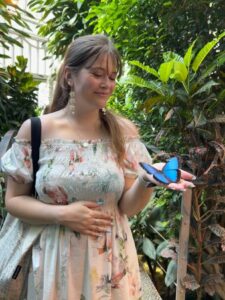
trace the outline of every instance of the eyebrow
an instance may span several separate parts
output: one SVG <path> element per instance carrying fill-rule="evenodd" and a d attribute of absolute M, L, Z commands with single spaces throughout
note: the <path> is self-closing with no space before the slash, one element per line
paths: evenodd
<path fill-rule="evenodd" d="M 91 69 L 95 69 L 103 71 L 105 71 L 105 69 L 99 66 L 100 67 L 96 66 L 93 66 L 89 68 Z M 117 74 L 117 71 L 114 71 L 111 73 L 116 74 Z"/>

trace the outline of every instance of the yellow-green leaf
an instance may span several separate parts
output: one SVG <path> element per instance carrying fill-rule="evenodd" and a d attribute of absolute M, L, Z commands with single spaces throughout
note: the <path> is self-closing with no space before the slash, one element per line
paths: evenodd
<path fill-rule="evenodd" d="M 129 63 L 136 66 L 149 73 L 150 74 L 155 75 L 153 76 L 158 77 L 158 73 L 154 68 L 144 65 L 138 61 L 134 60 L 132 61 L 129 62 Z"/>
<path fill-rule="evenodd" d="M 222 38 L 225 36 L 225 32 L 221 33 L 218 38 L 214 39 L 210 42 L 207 43 L 198 53 L 194 60 L 193 65 L 192 63 L 192 68 L 194 72 L 198 72 L 197 71 L 203 61 L 209 53 L 220 40 Z"/>
<path fill-rule="evenodd" d="M 186 80 L 188 73 L 188 71 L 184 63 L 175 61 L 174 64 L 174 72 L 172 77 L 181 82 L 184 82 Z"/>
<path fill-rule="evenodd" d="M 194 45 L 196 41 L 197 40 L 194 40 L 190 47 L 188 49 L 186 53 L 185 54 L 184 58 L 184 62 L 187 67 L 189 67 L 191 62 L 192 56 L 192 50 Z"/>
<path fill-rule="evenodd" d="M 166 83 L 170 77 L 173 67 L 174 62 L 173 61 L 169 61 L 169 62 L 162 63 L 160 66 L 158 71 L 160 79 L 162 82 Z"/>

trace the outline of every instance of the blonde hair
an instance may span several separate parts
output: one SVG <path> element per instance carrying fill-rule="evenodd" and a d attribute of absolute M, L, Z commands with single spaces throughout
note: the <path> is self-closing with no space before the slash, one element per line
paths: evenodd
<path fill-rule="evenodd" d="M 65 68 L 68 67 L 76 74 L 84 67 L 89 68 L 101 54 L 107 54 L 111 56 L 117 68 L 118 77 L 122 72 L 122 64 L 120 56 L 117 50 L 114 46 L 112 42 L 107 36 L 98 34 L 99 35 L 88 35 L 77 38 L 70 44 L 65 54 L 64 59 L 58 73 L 57 79 L 52 102 L 50 107 L 49 112 L 54 112 L 64 108 L 67 104 L 69 99 L 70 87 L 65 77 Z M 103 114 L 100 110 L 100 118 L 110 137 L 113 150 L 116 155 L 118 164 L 122 166 L 125 153 L 125 143 L 123 130 L 118 121 L 118 117 L 112 112 L 107 110 L 107 114 Z"/>

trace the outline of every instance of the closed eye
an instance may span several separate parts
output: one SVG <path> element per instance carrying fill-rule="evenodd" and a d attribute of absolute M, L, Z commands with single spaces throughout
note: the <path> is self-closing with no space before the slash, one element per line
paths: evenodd
<path fill-rule="evenodd" d="M 105 76 L 102 74 L 96 73 L 92 73 L 95 77 L 99 78 Z M 115 81 L 116 80 L 116 76 L 112 76 L 108 77 L 110 79 L 108 80 Z"/>
<path fill-rule="evenodd" d="M 104 75 L 102 74 L 96 73 L 92 73 L 95 77 L 100 77 Z"/>

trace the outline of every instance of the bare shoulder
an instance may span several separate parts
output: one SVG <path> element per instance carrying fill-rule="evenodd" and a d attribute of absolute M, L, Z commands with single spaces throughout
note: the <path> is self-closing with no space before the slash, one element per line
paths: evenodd
<path fill-rule="evenodd" d="M 30 119 L 27 119 L 27 120 L 23 122 L 19 130 L 18 131 L 16 138 L 17 137 L 19 139 L 24 139 L 30 141 L 31 139 L 31 123 Z"/>
<path fill-rule="evenodd" d="M 47 114 L 40 116 L 42 128 L 42 139 L 44 139 L 50 137 L 51 137 L 52 133 L 55 129 L 55 125 L 56 117 L 57 113 L 50 113 L 48 114 Z"/>
<path fill-rule="evenodd" d="M 54 113 L 50 113 L 50 114 L 39 116 L 41 122 L 42 138 L 45 138 L 50 132 L 54 127 L 54 121 L 55 119 L 53 115 L 54 115 Z M 30 119 L 26 119 L 28 120 L 24 121 L 19 130 L 16 137 L 19 139 L 22 139 L 30 141 L 31 139 L 31 121 Z"/>
<path fill-rule="evenodd" d="M 126 118 L 119 116 L 118 119 L 118 121 L 121 127 L 125 137 L 130 138 L 134 138 L 139 137 L 139 132 L 137 127 L 133 122 Z"/>

